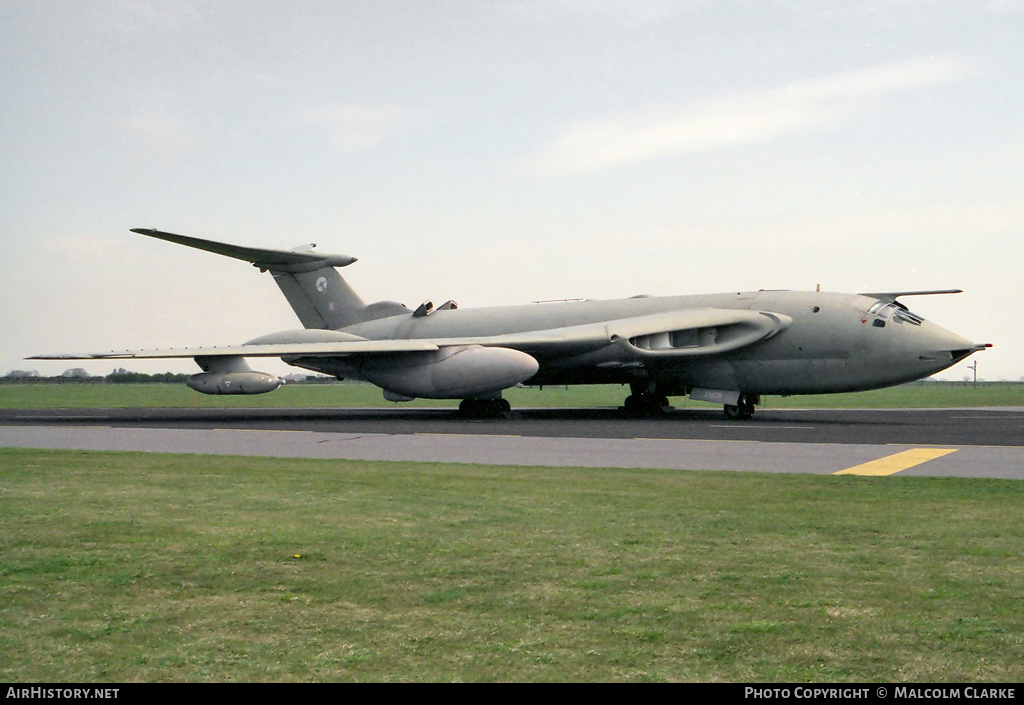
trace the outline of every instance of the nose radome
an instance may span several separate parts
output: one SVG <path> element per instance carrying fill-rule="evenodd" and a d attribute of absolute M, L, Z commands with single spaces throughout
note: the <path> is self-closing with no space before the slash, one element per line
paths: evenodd
<path fill-rule="evenodd" d="M 976 344 L 967 339 L 926 321 L 922 326 L 918 338 L 917 352 L 921 362 L 939 365 L 937 371 L 948 367 L 966 358 L 975 352 L 991 347 L 991 344 Z"/>

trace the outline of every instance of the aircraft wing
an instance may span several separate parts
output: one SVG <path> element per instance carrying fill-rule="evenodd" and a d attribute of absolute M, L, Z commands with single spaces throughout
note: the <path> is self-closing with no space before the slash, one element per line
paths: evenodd
<path fill-rule="evenodd" d="M 615 344 L 625 347 L 633 356 L 703 356 L 724 353 L 769 338 L 792 324 L 792 319 L 782 314 L 732 309 L 693 309 L 678 310 L 566 327 L 491 336 L 428 340 L 440 347 L 471 344 L 511 348 L 540 357 L 559 357 L 583 354 Z"/>
<path fill-rule="evenodd" d="M 789 326 L 793 320 L 783 314 L 731 309 L 697 309 L 659 313 L 580 325 L 499 335 L 412 339 L 382 339 L 372 340 L 334 331 L 295 331 L 269 335 L 241 345 L 194 347 L 166 349 L 39 355 L 27 359 L 61 360 L 194 358 L 199 357 L 282 357 L 286 356 L 347 357 L 433 351 L 445 347 L 473 345 L 508 348 L 545 358 L 571 357 L 618 344 L 635 357 L 664 356 L 704 356 L 723 353 L 769 338 Z"/>
<path fill-rule="evenodd" d="M 272 344 L 252 344 L 165 349 L 38 355 L 26 359 L 57 360 L 127 359 L 161 359 L 207 357 L 277 357 L 297 355 L 336 356 L 348 356 L 360 354 L 377 354 L 434 351 L 440 347 L 427 341 L 409 340 L 362 340 L 358 341 L 282 343 Z"/>

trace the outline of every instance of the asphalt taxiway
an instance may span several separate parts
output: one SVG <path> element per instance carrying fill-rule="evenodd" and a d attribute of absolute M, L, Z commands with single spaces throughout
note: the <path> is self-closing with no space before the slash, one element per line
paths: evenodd
<path fill-rule="evenodd" d="M 825 474 L 918 475 L 1024 479 L 1024 407 L 926 410 L 761 410 L 748 421 L 727 421 L 718 410 L 680 409 L 655 418 L 627 419 L 618 409 L 518 409 L 508 419 L 466 420 L 447 409 L 397 409 L 108 409 L 0 410 L 0 446 L 375 460 L 449 462 L 522 465 L 726 470 Z"/>

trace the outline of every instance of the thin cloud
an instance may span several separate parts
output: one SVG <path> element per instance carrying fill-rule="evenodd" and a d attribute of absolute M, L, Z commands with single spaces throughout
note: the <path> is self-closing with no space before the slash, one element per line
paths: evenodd
<path fill-rule="evenodd" d="M 98 19 L 103 22 L 96 25 L 103 29 L 110 29 L 129 34 L 143 34 L 156 31 L 175 31 L 186 25 L 200 20 L 200 14 L 188 1 L 162 5 L 136 0 L 114 0 L 98 7 Z"/>
<path fill-rule="evenodd" d="M 426 109 L 392 105 L 378 105 L 342 104 L 310 108 L 299 120 L 305 126 L 323 131 L 328 142 L 334 149 L 345 152 L 357 152 L 373 149 L 396 135 L 411 131 L 433 117 L 434 113 Z"/>
<path fill-rule="evenodd" d="M 968 72 L 964 63 L 948 60 L 910 60 L 886 66 L 842 73 L 765 91 L 735 94 L 692 103 L 655 109 L 617 120 L 576 124 L 523 163 L 526 172 L 548 177 L 570 176 L 668 156 L 677 156 L 766 141 L 807 129 L 833 124 L 846 117 L 863 111 L 887 94 L 919 87 L 952 82 L 963 78 Z"/>
<path fill-rule="evenodd" d="M 160 164 L 176 163 L 188 158 L 198 147 L 209 139 L 198 127 L 196 120 L 188 116 L 181 103 L 172 93 L 161 91 L 147 91 L 138 95 L 123 113 L 113 118 L 112 125 L 125 139 L 133 159 L 141 159 Z"/>

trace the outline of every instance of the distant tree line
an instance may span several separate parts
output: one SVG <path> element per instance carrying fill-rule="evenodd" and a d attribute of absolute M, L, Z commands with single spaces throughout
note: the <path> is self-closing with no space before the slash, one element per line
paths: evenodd
<path fill-rule="evenodd" d="M 118 369 L 107 375 L 90 375 L 80 368 L 75 368 L 58 375 L 47 377 L 41 375 L 36 371 L 12 370 L 0 378 L 0 384 L 115 384 L 184 384 L 190 375 L 186 373 L 172 373 L 168 372 L 149 374 Z M 336 378 L 320 375 L 303 375 L 298 374 L 285 376 L 288 383 L 311 384 L 329 384 L 337 382 Z"/>
<path fill-rule="evenodd" d="M 152 374 L 148 374 L 136 372 L 119 371 L 109 374 L 102 378 L 105 382 L 117 384 L 134 383 L 184 383 L 190 375 L 181 373 L 172 373 L 168 372 Z"/>
<path fill-rule="evenodd" d="M 0 379 L 1 383 L 58 384 L 101 384 L 105 383 L 122 384 L 171 383 L 184 383 L 190 375 L 165 372 L 166 373 L 148 374 L 135 372 L 117 371 L 104 376 L 74 375 L 64 374 L 48 377 L 35 374 L 26 374 L 19 371 L 13 371 Z"/>

